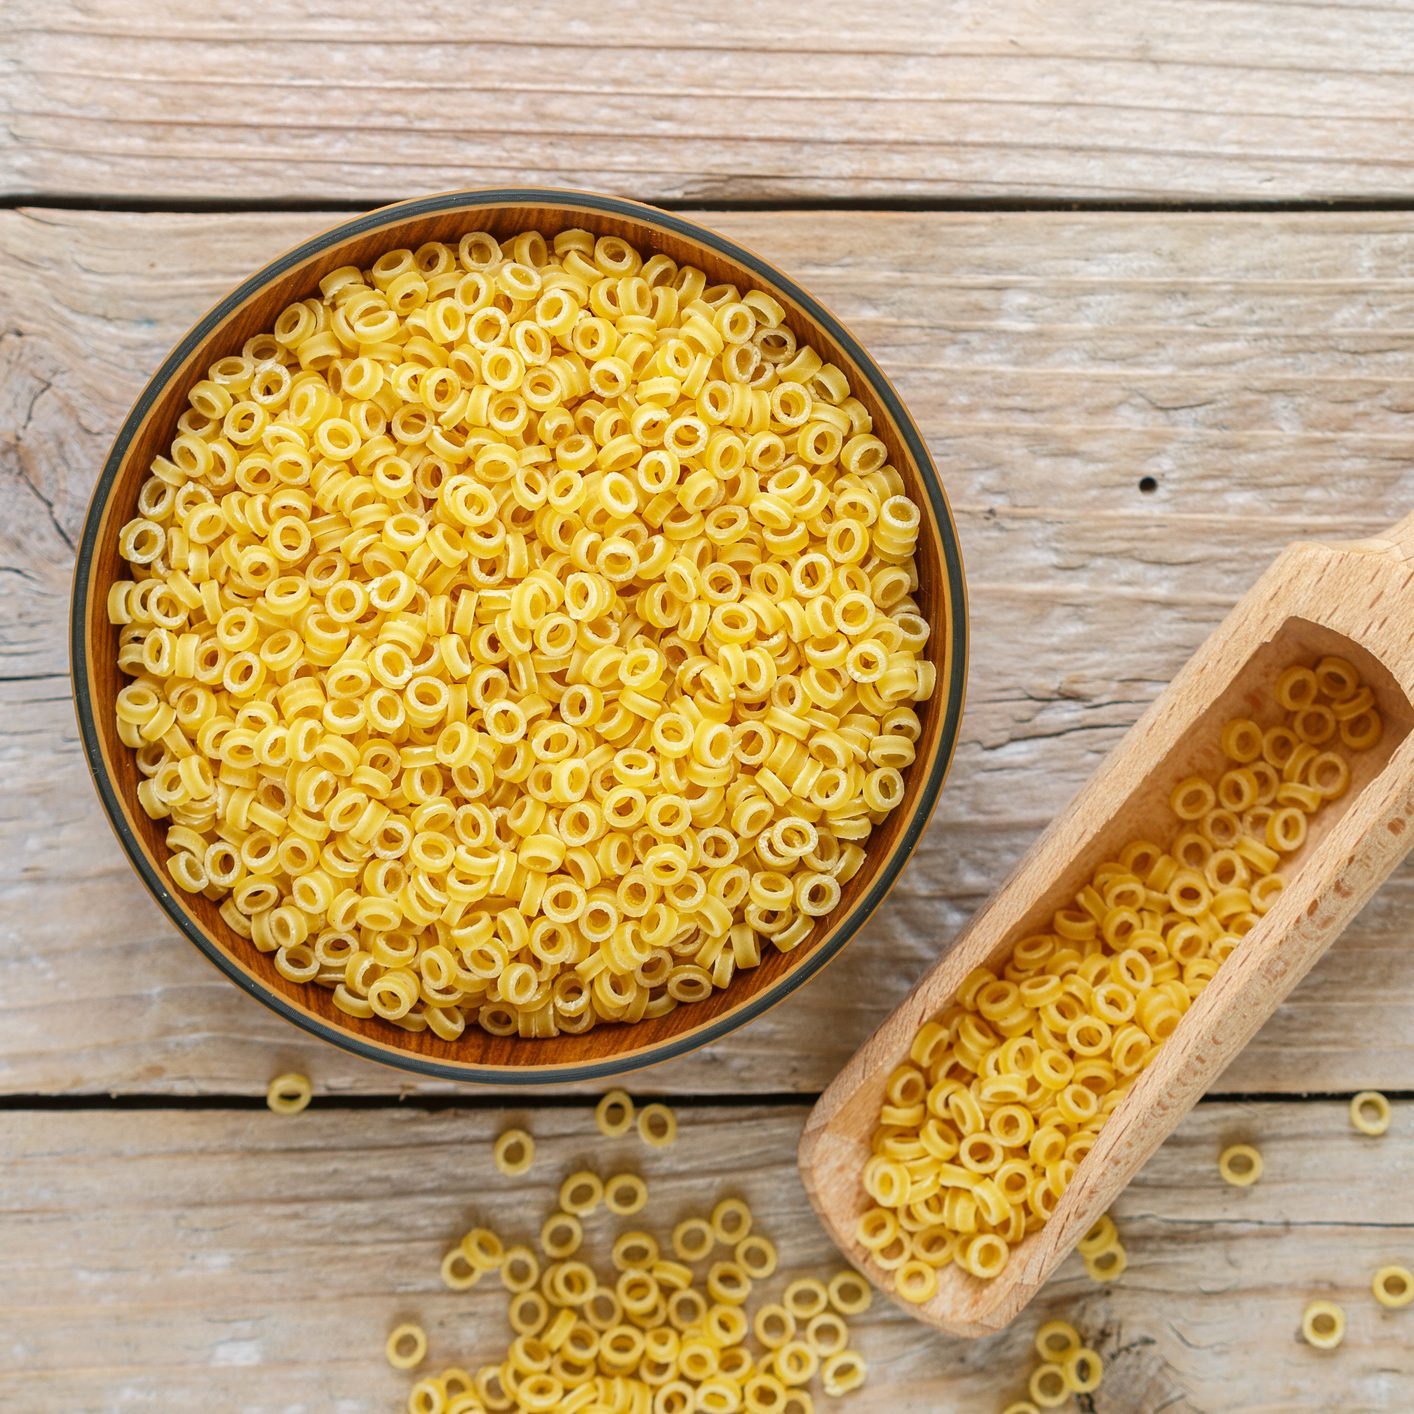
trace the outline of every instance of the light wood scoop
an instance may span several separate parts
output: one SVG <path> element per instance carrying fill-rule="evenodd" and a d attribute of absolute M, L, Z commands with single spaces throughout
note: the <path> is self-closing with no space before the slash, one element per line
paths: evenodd
<path fill-rule="evenodd" d="M 867 1205 L 860 1180 L 887 1077 L 906 1056 L 918 1026 L 948 1005 L 960 983 L 975 967 L 1003 965 L 1016 939 L 1047 928 L 1050 917 L 1125 843 L 1165 829 L 1171 790 L 1195 771 L 1214 777 L 1225 767 L 1218 741 L 1223 723 L 1239 715 L 1271 720 L 1271 688 L 1282 667 L 1334 654 L 1350 660 L 1373 691 L 1385 725 L 1380 742 L 1366 753 L 1351 753 L 1351 787 L 1312 818 L 1308 841 L 1281 864 L 1287 886 L 1197 999 L 1112 1114 L 1045 1226 L 1019 1243 L 999 1277 L 983 1282 L 953 1264 L 941 1270 L 938 1293 L 924 1306 L 900 1305 L 930 1325 L 967 1337 L 996 1332 L 1014 1318 L 1190 1108 L 1318 959 L 1414 843 L 1414 515 L 1375 539 L 1336 545 L 1297 543 L 1283 553 L 1119 744 L 1068 808 L 1051 824 L 996 895 L 842 1071 L 813 1110 L 800 1145 L 800 1165 L 808 1194 L 829 1232 L 851 1261 L 887 1293 L 890 1279 L 855 1237 L 856 1221 Z"/>

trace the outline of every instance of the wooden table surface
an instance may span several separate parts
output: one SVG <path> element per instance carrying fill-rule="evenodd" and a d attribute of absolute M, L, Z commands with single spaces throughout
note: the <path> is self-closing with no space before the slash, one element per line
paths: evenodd
<path fill-rule="evenodd" d="M 442 1291 L 436 1260 L 473 1211 L 514 1228 L 568 1162 L 598 1155 L 585 1092 L 511 1096 L 414 1081 L 314 1043 L 236 992 L 163 922 L 110 837 L 80 759 L 69 698 L 64 630 L 73 547 L 100 461 L 135 392 L 181 331 L 238 278 L 343 212 L 434 189 L 531 181 L 604 189 L 686 209 L 791 271 L 850 323 L 899 386 L 931 444 L 960 523 L 975 643 L 963 737 L 943 803 L 905 880 L 845 956 L 802 993 L 720 1045 L 635 1077 L 635 1091 L 672 1096 L 684 1139 L 644 1169 L 670 1211 L 730 1184 L 753 1199 L 792 1271 L 830 1260 L 793 1170 L 793 1146 L 812 1100 L 1284 542 L 1370 533 L 1414 506 L 1414 6 L 1341 0 L 1008 0 L 770 6 L 739 0 L 614 8 L 535 0 L 397 7 L 322 0 L 276 22 L 232 0 L 8 0 L 0 26 L 0 1409 L 390 1411 L 407 1388 L 381 1356 L 393 1320 L 422 1318 L 438 1358 L 490 1359 L 503 1330 L 495 1297 Z M 1036 1319 L 1065 1314 L 1094 1339 L 1109 1365 L 1092 1413 L 1414 1409 L 1414 1311 L 1382 1312 L 1368 1294 L 1374 1267 L 1414 1259 L 1414 867 L 1401 870 L 1133 1184 L 1117 1208 L 1131 1267 L 1113 1287 L 1090 1285 L 1074 1258 L 1011 1332 L 971 1344 L 931 1334 L 880 1302 L 857 1332 L 873 1378 L 850 1412 L 996 1410 L 1021 1393 Z M 541 1159 L 524 1187 L 495 1180 L 488 1140 L 516 1115 L 541 1139 Z M 1344 1302 L 1350 1334 L 1334 1354 L 1299 1342 L 1300 1309 L 1315 1293 Z M 1382 1141 L 1355 1136 L 1345 1116 L 1350 1092 L 1373 1085 L 1395 1097 L 1395 1126 Z M 293 1067 L 313 1076 L 319 1097 L 300 1119 L 271 1116 L 260 1098 L 271 1075 Z M 1263 1146 L 1267 1177 L 1244 1193 L 1217 1181 L 1217 1150 L 1239 1136 Z"/>

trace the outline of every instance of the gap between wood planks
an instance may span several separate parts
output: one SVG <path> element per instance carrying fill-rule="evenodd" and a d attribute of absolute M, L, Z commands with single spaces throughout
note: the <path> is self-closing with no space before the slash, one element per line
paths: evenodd
<path fill-rule="evenodd" d="M 320 1094 L 316 1089 L 313 1107 L 328 1111 L 358 1111 L 404 1109 L 434 1113 L 539 1110 L 569 1110 L 591 1108 L 597 1101 L 598 1095 L 558 1092 L 520 1096 L 503 1091 L 476 1095 L 402 1094 Z M 267 1107 L 264 1096 L 235 1094 L 180 1096 L 157 1093 L 56 1095 L 35 1093 L 0 1096 L 0 1112 L 170 1111 L 258 1111 Z M 676 1110 L 737 1109 L 788 1109 L 813 1107 L 821 1095 L 807 1092 L 738 1093 L 684 1095 L 670 1092 L 630 1091 L 635 1104 L 664 1103 Z M 1310 1103 L 1350 1103 L 1357 1091 L 1259 1092 L 1252 1093 L 1212 1091 L 1200 1097 L 1198 1104 L 1284 1105 Z M 1414 1090 L 1381 1090 L 1390 1102 L 1414 1101 Z"/>
<path fill-rule="evenodd" d="M 1414 197 L 1193 200 L 999 197 L 995 198 L 863 197 L 820 197 L 794 198 L 664 198 L 642 202 L 658 209 L 679 212 L 845 212 L 995 214 L 1017 213 L 1234 214 L 1414 213 Z M 391 195 L 372 200 L 329 197 L 291 198 L 127 198 L 118 196 L 32 191 L 0 195 L 0 211 L 32 207 L 131 214 L 270 214 L 316 212 L 364 213 L 394 203 L 436 193 L 432 191 Z M 502 188 L 482 182 L 466 191 L 515 190 L 513 183 Z M 549 186 L 545 190 L 574 190 Z"/>

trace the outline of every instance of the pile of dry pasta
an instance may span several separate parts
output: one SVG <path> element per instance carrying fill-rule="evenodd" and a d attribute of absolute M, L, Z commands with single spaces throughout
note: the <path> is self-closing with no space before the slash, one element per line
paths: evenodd
<path fill-rule="evenodd" d="M 900 801 L 934 676 L 915 594 L 918 510 L 842 370 L 796 340 L 779 302 L 609 237 L 571 229 L 548 241 L 532 230 L 502 244 L 486 233 L 384 253 L 369 269 L 340 268 L 194 386 L 168 455 L 157 457 L 118 543 L 130 571 L 108 598 L 128 682 L 116 700 L 121 739 L 136 752 L 141 807 L 168 827 L 169 872 L 177 887 L 221 900 L 221 915 L 289 980 L 330 987 L 341 1010 L 456 1039 L 470 1020 L 493 1033 L 543 1036 L 651 1017 L 708 996 L 771 949 L 794 950 L 836 905 L 874 826 Z"/>
<path fill-rule="evenodd" d="M 756 1228 L 750 1207 L 738 1197 L 721 1198 L 706 1215 L 680 1219 L 665 1239 L 632 1225 L 612 1238 L 609 1267 L 587 1261 L 585 1228 L 601 1206 L 613 1219 L 635 1218 L 648 1204 L 648 1186 L 636 1173 L 602 1176 L 583 1169 L 566 1177 L 559 1187 L 559 1206 L 542 1223 L 537 1242 L 507 1244 L 489 1228 L 473 1228 L 445 1253 L 442 1280 L 452 1290 L 468 1290 L 483 1280 L 500 1282 L 510 1296 L 506 1315 L 513 1335 L 501 1359 L 472 1371 L 455 1365 L 418 1379 L 408 1395 L 408 1414 L 479 1414 L 510 1409 L 561 1414 L 812 1414 L 815 1385 L 837 1398 L 861 1387 L 866 1363 L 850 1345 L 848 1321 L 871 1305 L 870 1285 L 853 1270 L 841 1270 L 828 1283 L 806 1276 L 785 1284 L 778 1298 L 747 1307 L 777 1272 L 777 1249 Z M 386 1351 L 396 1369 L 415 1370 L 427 1357 L 428 1340 L 421 1326 L 406 1322 L 389 1332 Z M 512 1176 L 527 1172 L 534 1158 L 533 1140 L 521 1131 L 510 1131 L 497 1142 L 497 1166 Z M 605 1136 L 625 1134 L 634 1122 L 634 1104 L 617 1090 L 602 1100 L 595 1115 Z M 646 1139 L 658 1126 L 640 1123 Z"/>
<path fill-rule="evenodd" d="M 904 1299 L 922 1304 L 936 1292 L 939 1271 L 952 1262 L 979 1279 L 997 1276 L 1017 1242 L 1046 1223 L 1108 1117 L 1230 953 L 1273 903 L 1282 886 L 1279 863 L 1304 843 L 1310 819 L 1349 787 L 1348 755 L 1374 747 L 1383 729 L 1372 693 L 1346 661 L 1331 657 L 1281 672 L 1273 689 L 1281 721 L 1233 720 L 1221 732 L 1227 766 L 1214 781 L 1195 774 L 1172 792 L 1173 829 L 1166 841 L 1132 840 L 1053 916 L 1050 931 L 1020 939 L 999 971 L 978 968 L 963 982 L 952 1004 L 918 1031 L 907 1060 L 891 1074 L 861 1182 L 870 1202 L 856 1236 Z M 1123 1269 L 1123 1248 L 1092 1233 L 1091 1274 L 1106 1280 Z"/>

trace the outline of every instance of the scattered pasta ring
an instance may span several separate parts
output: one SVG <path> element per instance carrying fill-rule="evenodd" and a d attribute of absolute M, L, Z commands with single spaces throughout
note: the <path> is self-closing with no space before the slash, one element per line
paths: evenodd
<path fill-rule="evenodd" d="M 604 1184 L 598 1175 L 588 1170 L 582 1170 L 571 1175 L 562 1182 L 559 1192 L 559 1204 L 565 1213 L 578 1217 L 584 1217 L 595 1211 L 604 1195 Z"/>
<path fill-rule="evenodd" d="M 800 1278 L 788 1284 L 782 1296 L 782 1303 L 798 1321 L 809 1321 L 827 1309 L 829 1302 L 829 1292 L 822 1282 L 813 1278 Z"/>
<path fill-rule="evenodd" d="M 742 1199 L 729 1197 L 718 1202 L 711 1212 L 711 1227 L 718 1242 L 734 1246 L 750 1234 L 753 1224 L 753 1217 L 750 1207 Z"/>
<path fill-rule="evenodd" d="M 498 1136 L 493 1147 L 493 1158 L 498 1170 L 506 1176 L 515 1177 L 527 1173 L 534 1161 L 535 1147 L 533 1136 L 521 1129 L 511 1127 Z"/>
<path fill-rule="evenodd" d="M 760 1306 L 753 1317 L 753 1331 L 759 1343 L 768 1350 L 778 1349 L 795 1336 L 797 1325 L 795 1317 L 782 1305 L 772 1302 Z"/>
<path fill-rule="evenodd" d="M 427 1353 L 427 1335 L 420 1325 L 409 1322 L 398 1325 L 388 1335 L 385 1347 L 387 1361 L 394 1369 L 409 1370 L 422 1363 Z"/>
<path fill-rule="evenodd" d="M 1402 1266 L 1390 1265 L 1376 1270 L 1372 1282 L 1372 1291 L 1377 1301 L 1383 1306 L 1390 1309 L 1401 1309 L 1414 1301 L 1414 1274 Z"/>
<path fill-rule="evenodd" d="M 1042 1409 L 1058 1408 L 1069 1400 L 1071 1392 L 1063 1367 L 1056 1362 L 1042 1362 L 1033 1371 L 1028 1381 L 1028 1392 L 1033 1402 Z"/>
<path fill-rule="evenodd" d="M 443 1283 L 448 1289 L 457 1291 L 468 1290 L 476 1285 L 484 1274 L 482 1270 L 472 1265 L 462 1247 L 459 1245 L 450 1249 L 445 1253 L 441 1263 L 440 1273 Z"/>
<path fill-rule="evenodd" d="M 869 1310 L 872 1303 L 872 1290 L 868 1282 L 855 1271 L 847 1269 L 836 1274 L 828 1283 L 827 1298 L 831 1307 L 842 1316 L 860 1315 Z"/>
<path fill-rule="evenodd" d="M 1037 1330 L 1034 1339 L 1035 1351 L 1041 1360 L 1060 1363 L 1083 1346 L 1078 1330 L 1071 1324 L 1063 1320 L 1053 1320 L 1043 1323 Z"/>
<path fill-rule="evenodd" d="M 648 1186 L 638 1174 L 622 1173 L 612 1176 L 604 1182 L 603 1200 L 607 1209 L 617 1216 L 631 1216 L 642 1210 L 646 1205 L 648 1197 Z"/>
<path fill-rule="evenodd" d="M 600 1132 L 606 1137 L 619 1137 L 627 1133 L 634 1125 L 635 1109 L 632 1099 L 621 1089 L 614 1089 L 606 1093 L 599 1101 L 595 1108 L 595 1122 Z"/>
<path fill-rule="evenodd" d="M 1315 1300 L 1308 1304 L 1303 1313 L 1301 1328 L 1303 1337 L 1307 1343 L 1318 1349 L 1329 1350 L 1341 1345 L 1345 1331 L 1345 1316 L 1342 1308 L 1330 1300 Z"/>
<path fill-rule="evenodd" d="M 544 1329 L 549 1319 L 549 1307 L 544 1297 L 539 1292 L 528 1290 L 515 1294 L 508 1305 L 507 1318 L 512 1330 L 519 1335 L 534 1336 Z"/>
<path fill-rule="evenodd" d="M 1096 1350 L 1082 1346 L 1060 1361 L 1069 1392 L 1083 1394 L 1092 1392 L 1100 1386 L 1103 1376 L 1103 1363 Z"/>
<path fill-rule="evenodd" d="M 409 1391 L 406 1407 L 409 1414 L 445 1414 L 447 1407 L 444 1385 L 438 1377 L 427 1377 L 416 1382 Z"/>
<path fill-rule="evenodd" d="M 528 1291 L 534 1287 L 540 1276 L 540 1264 L 533 1251 L 524 1245 L 517 1245 L 506 1249 L 500 1267 L 501 1280 L 506 1289 L 516 1294 Z"/>
<path fill-rule="evenodd" d="M 838 1397 L 858 1389 L 864 1383 L 867 1367 L 862 1357 L 854 1350 L 847 1350 L 827 1358 L 821 1366 L 822 1384 L 827 1395 Z"/>
<path fill-rule="evenodd" d="M 460 1247 L 470 1265 L 482 1272 L 495 1270 L 503 1266 L 506 1256 L 505 1250 L 499 1237 L 487 1228 L 473 1228 L 462 1237 Z"/>
<path fill-rule="evenodd" d="M 1219 1172 L 1224 1181 L 1233 1186 L 1246 1187 L 1256 1183 L 1261 1177 L 1263 1170 L 1263 1160 L 1259 1151 L 1253 1146 L 1246 1144 L 1234 1144 L 1223 1150 L 1219 1159 Z"/>
<path fill-rule="evenodd" d="M 637 1114 L 637 1129 L 642 1140 L 652 1147 L 661 1148 L 671 1146 L 677 1139 L 677 1122 L 673 1111 L 665 1104 L 655 1103 L 646 1106 Z"/>
<path fill-rule="evenodd" d="M 693 1262 L 701 1260 L 710 1254 L 718 1239 L 711 1223 L 701 1218 L 689 1218 L 677 1224 L 672 1231 L 672 1244 L 676 1255 L 684 1261 Z"/>
<path fill-rule="evenodd" d="M 736 1262 L 753 1280 L 766 1280 L 776 1272 L 778 1261 L 777 1249 L 768 1239 L 758 1234 L 751 1234 L 736 1244 L 733 1255 Z"/>
<path fill-rule="evenodd" d="M 710 1297 L 720 1305 L 741 1306 L 748 1300 L 752 1289 L 752 1280 L 735 1261 L 720 1261 L 712 1264 L 707 1276 L 707 1290 Z"/>
<path fill-rule="evenodd" d="M 550 1215 L 542 1224 L 540 1238 L 541 1247 L 547 1257 L 557 1261 L 571 1257 L 578 1251 L 583 1241 L 583 1228 L 577 1216 L 567 1212 L 557 1212 Z"/>
<path fill-rule="evenodd" d="M 296 1072 L 286 1072 L 271 1080 L 267 1089 L 266 1104 L 272 1112 L 289 1115 L 299 1113 L 308 1107 L 312 1098 L 312 1083 L 306 1075 Z"/>
<path fill-rule="evenodd" d="M 631 1231 L 619 1235 L 613 1243 L 611 1256 L 613 1264 L 619 1272 L 648 1271 L 659 1259 L 659 1244 L 650 1234 Z"/>
<path fill-rule="evenodd" d="M 774 1353 L 773 1365 L 777 1376 L 786 1386 L 798 1386 L 808 1383 L 814 1376 L 821 1363 L 814 1350 L 804 1341 L 797 1339 L 788 1342 Z"/>
<path fill-rule="evenodd" d="M 842 1317 L 834 1311 L 826 1311 L 814 1317 L 806 1325 L 805 1340 L 822 1359 L 843 1351 L 848 1345 L 849 1329 Z"/>
<path fill-rule="evenodd" d="M 1122 1244 L 1116 1242 L 1112 1245 L 1084 1259 L 1087 1272 L 1092 1279 L 1099 1282 L 1113 1281 L 1123 1274 L 1127 1267 L 1127 1253 Z"/>
<path fill-rule="evenodd" d="M 1351 1124 L 1360 1133 L 1374 1137 L 1382 1136 L 1390 1127 L 1392 1112 L 1389 1100 L 1381 1092 L 1369 1090 L 1359 1092 L 1352 1097 L 1349 1109 Z"/>

